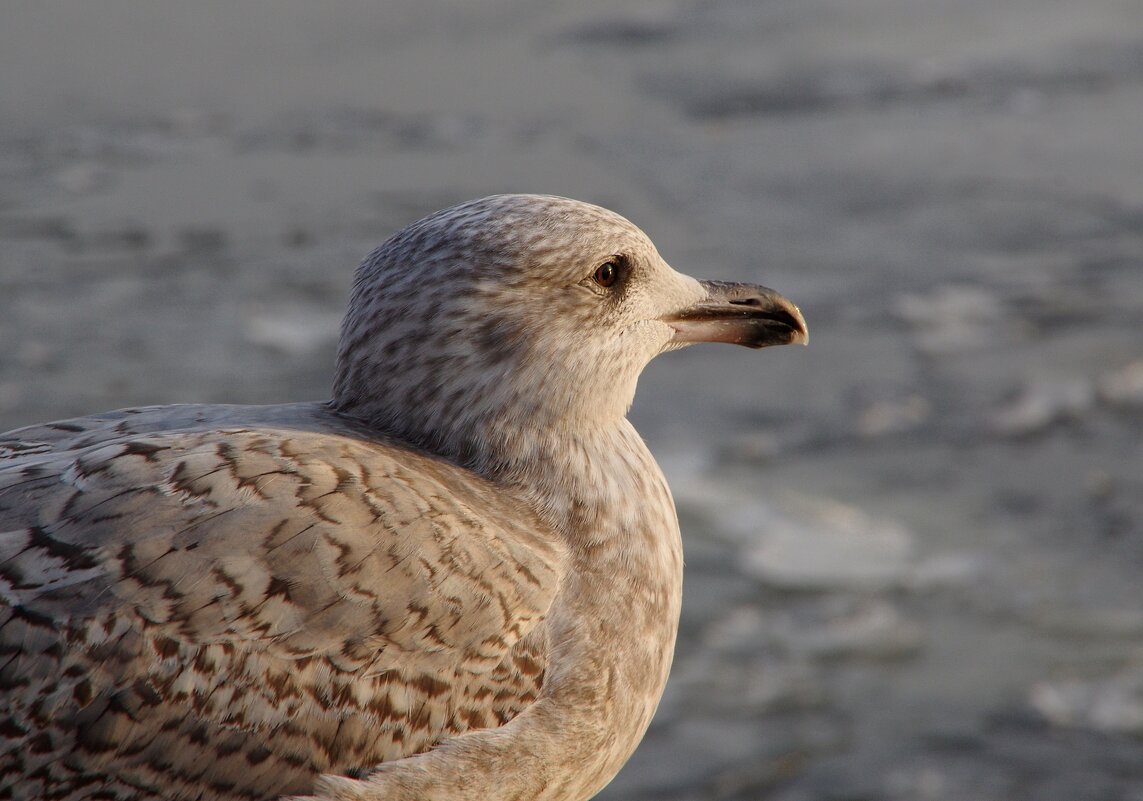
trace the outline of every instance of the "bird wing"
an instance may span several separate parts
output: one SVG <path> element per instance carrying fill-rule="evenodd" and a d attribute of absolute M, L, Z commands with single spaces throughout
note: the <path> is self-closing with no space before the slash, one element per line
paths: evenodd
<path fill-rule="evenodd" d="M 0 440 L 0 686 L 11 701 L 7 749 L 51 731 L 49 754 L 84 752 L 89 763 L 132 763 L 135 783 L 146 783 L 181 751 L 206 737 L 218 754 L 181 772 L 188 783 L 217 773 L 236 786 L 254 782 L 254 774 L 278 771 L 285 791 L 317 772 L 346 770 L 424 750 L 446 734 L 505 722 L 537 696 L 546 646 L 541 624 L 561 583 L 565 553 L 558 537 L 528 509 L 485 480 L 428 454 L 344 431 L 265 425 L 205 426 L 203 412 L 166 414 L 187 428 L 161 431 L 164 412 L 155 408 L 133 418 L 123 413 L 20 430 Z M 246 759 L 223 765 L 235 753 Z"/>

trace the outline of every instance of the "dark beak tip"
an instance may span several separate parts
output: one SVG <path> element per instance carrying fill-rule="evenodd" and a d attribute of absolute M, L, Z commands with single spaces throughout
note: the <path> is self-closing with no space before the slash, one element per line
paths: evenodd
<path fill-rule="evenodd" d="M 795 319 L 797 324 L 792 329 L 790 342 L 787 344 L 794 344 L 804 346 L 808 346 L 809 342 L 809 336 L 808 327 L 798 307 L 794 306 L 793 308 L 796 313 Z"/>
<path fill-rule="evenodd" d="M 709 293 L 708 299 L 669 318 L 676 330 L 676 340 L 682 342 L 719 342 L 744 345 L 753 349 L 790 344 L 808 345 L 808 328 L 799 308 L 779 293 L 766 287 L 704 280 L 703 285 Z"/>

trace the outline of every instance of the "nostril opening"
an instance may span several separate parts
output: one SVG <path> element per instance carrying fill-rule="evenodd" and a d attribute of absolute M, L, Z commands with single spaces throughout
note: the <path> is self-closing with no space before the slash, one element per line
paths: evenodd
<path fill-rule="evenodd" d="M 748 298 L 732 299 L 728 303 L 735 305 L 744 305 L 757 307 L 762 305 L 760 298 L 756 297 L 746 297 Z"/>

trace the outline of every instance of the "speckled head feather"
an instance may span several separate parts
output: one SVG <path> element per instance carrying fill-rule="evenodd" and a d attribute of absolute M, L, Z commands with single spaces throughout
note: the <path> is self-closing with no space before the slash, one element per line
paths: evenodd
<path fill-rule="evenodd" d="M 639 373 L 648 361 L 671 346 L 673 330 L 659 318 L 671 310 L 697 301 L 706 294 L 698 282 L 669 268 L 644 232 L 614 212 L 567 198 L 533 195 L 500 195 L 473 201 L 437 213 L 407 227 L 375 250 L 358 270 L 339 348 L 333 403 L 341 411 L 366 418 L 379 427 L 471 465 L 504 458 L 504 441 L 513 432 L 537 432 L 554 427 L 567 431 L 621 419 L 632 402 Z M 615 264 L 616 280 L 610 287 L 601 286 L 592 275 L 607 263 Z M 496 443 L 497 454 L 487 452 L 489 443 Z"/>

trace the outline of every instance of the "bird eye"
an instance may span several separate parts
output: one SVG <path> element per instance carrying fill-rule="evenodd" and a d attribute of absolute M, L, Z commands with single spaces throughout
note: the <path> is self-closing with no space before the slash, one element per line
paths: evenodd
<path fill-rule="evenodd" d="M 612 259 L 599 266 L 593 274 L 593 280 L 600 286 L 604 288 L 610 288 L 615 284 L 619 277 L 620 268 L 616 260 Z"/>

